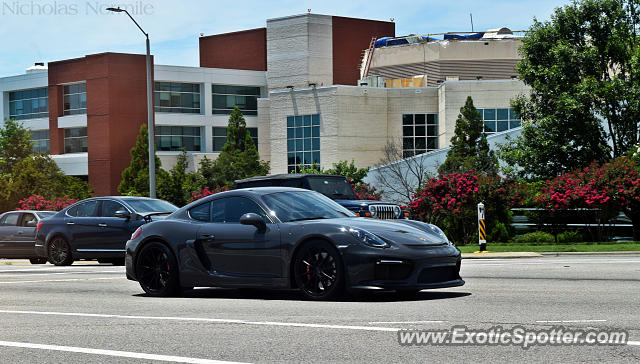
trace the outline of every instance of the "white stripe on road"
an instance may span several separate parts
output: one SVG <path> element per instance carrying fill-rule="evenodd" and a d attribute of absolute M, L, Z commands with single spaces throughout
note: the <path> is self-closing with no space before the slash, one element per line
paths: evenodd
<path fill-rule="evenodd" d="M 31 283 L 54 282 L 64 282 L 81 281 L 102 280 L 106 280 L 125 279 L 125 277 L 104 277 L 102 278 L 79 278 L 69 279 L 47 280 L 41 280 L 19 281 L 0 281 L 0 284 L 10 284 Z"/>
<path fill-rule="evenodd" d="M 0 341 L 0 346 L 25 348 L 78 353 L 120 357 L 140 359 L 184 363 L 209 364 L 214 364 L 237 363 L 237 362 L 222 361 L 187 357 L 162 355 L 142 353 L 121 351 L 88 348 L 65 346 L 39 344 L 18 342 Z"/>
<path fill-rule="evenodd" d="M 579 260 L 562 261 L 552 260 L 546 260 L 547 258 L 535 258 L 538 259 L 543 259 L 546 261 L 529 262 L 531 261 L 516 261 L 516 259 L 503 260 L 496 262 L 496 259 L 492 259 L 491 262 L 478 262 L 482 259 L 469 259 L 464 262 L 463 266 L 499 266 L 530 265 L 542 265 L 565 264 L 606 264 L 629 263 L 640 263 L 640 260 L 607 260 L 601 259 Z M 531 258 L 525 258 L 530 260 Z"/>
<path fill-rule="evenodd" d="M 87 265 L 79 266 L 60 266 L 46 265 L 39 268 L 30 268 L 8 269 L 0 269 L 0 273 L 12 273 L 27 272 L 40 271 L 40 272 L 52 270 L 59 271 L 67 271 L 88 272 L 92 271 L 86 269 L 93 269 L 94 267 L 88 267 Z M 115 272 L 124 271 L 124 267 L 119 266 L 109 267 L 110 266 L 95 265 L 96 268 L 104 269 L 111 268 L 113 269 L 109 271 Z"/>
<path fill-rule="evenodd" d="M 554 320 L 540 321 L 536 321 L 536 323 L 581 323 L 600 322 L 605 322 L 608 320 L 600 319 L 597 319 L 593 320 Z"/>
<path fill-rule="evenodd" d="M 251 321 L 232 319 L 198 318 L 190 317 L 175 317 L 143 316 L 125 315 L 103 314 L 81 313 L 55 312 L 33 311 L 0 310 L 0 313 L 43 315 L 62 316 L 85 317 L 114 318 L 130 319 L 153 320 L 182 321 L 220 323 L 269 326 L 303 327 L 312 328 L 341 329 L 354 330 L 396 332 L 402 329 L 399 328 L 380 327 L 370 326 L 335 325 L 323 324 L 284 322 L 256 321 Z"/>
<path fill-rule="evenodd" d="M 640 341 L 628 341 L 627 344 L 628 345 L 636 346 L 640 346 Z"/>
<path fill-rule="evenodd" d="M 123 274 L 119 271 L 97 271 L 93 272 L 87 271 L 80 271 L 78 272 L 60 272 L 38 273 L 8 273 L 0 274 L 0 278 L 15 277 L 38 276 L 42 276 L 69 275 L 104 274 Z"/>
<path fill-rule="evenodd" d="M 415 324 L 434 323 L 444 323 L 448 321 L 442 321 L 436 320 L 434 321 L 390 321 L 370 322 L 367 323 L 371 324 Z"/>

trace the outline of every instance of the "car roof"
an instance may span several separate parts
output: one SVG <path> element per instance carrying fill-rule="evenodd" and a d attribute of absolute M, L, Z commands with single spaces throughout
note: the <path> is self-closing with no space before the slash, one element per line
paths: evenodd
<path fill-rule="evenodd" d="M 319 174 L 310 174 L 296 173 L 294 174 L 277 174 L 265 176 L 257 176 L 235 181 L 236 184 L 249 182 L 271 180 L 282 180 L 287 179 L 287 180 L 304 178 L 307 177 L 332 177 L 345 178 L 339 175 Z"/>
<path fill-rule="evenodd" d="M 12 210 L 10 211 L 6 211 L 2 213 L 0 213 L 0 215 L 2 214 L 14 212 L 21 213 L 56 213 L 59 211 L 41 210 Z"/>

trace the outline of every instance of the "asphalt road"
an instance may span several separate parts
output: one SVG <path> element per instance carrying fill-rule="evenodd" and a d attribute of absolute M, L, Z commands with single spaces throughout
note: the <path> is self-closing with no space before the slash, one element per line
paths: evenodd
<path fill-rule="evenodd" d="M 415 296 L 402 298 L 392 293 L 366 295 L 337 302 L 310 302 L 301 300 L 295 292 L 245 291 L 214 289 L 197 289 L 182 298 L 152 298 L 144 296 L 138 284 L 124 279 L 124 268 L 95 264 L 76 264 L 70 267 L 38 266 L 14 262 L 10 265 L 0 264 L 0 361 L 8 363 L 115 362 L 123 363 L 165 361 L 205 363 L 209 360 L 240 362 L 499 362 L 621 362 L 640 361 L 640 256 L 553 257 L 515 259 L 463 260 L 462 275 L 467 284 L 463 287 L 424 291 Z M 536 346 L 526 349 L 515 346 L 402 346 L 398 344 L 398 329 L 448 329 L 455 325 L 465 325 L 475 330 L 498 325 L 508 328 L 518 325 L 537 330 L 559 325 L 577 329 L 626 329 L 635 345 L 601 346 Z"/>

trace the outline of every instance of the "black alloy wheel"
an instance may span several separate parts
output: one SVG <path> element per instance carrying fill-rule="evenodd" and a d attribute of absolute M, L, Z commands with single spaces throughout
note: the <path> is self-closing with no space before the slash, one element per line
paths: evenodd
<path fill-rule="evenodd" d="M 31 264 L 46 264 L 47 260 L 46 258 L 31 258 L 29 260 Z"/>
<path fill-rule="evenodd" d="M 338 251 L 328 243 L 323 241 L 314 241 L 305 244 L 298 252 L 294 261 L 294 271 L 296 284 L 306 298 L 314 300 L 325 300 L 339 296 L 343 292 L 344 278 L 342 262 Z"/>
<path fill-rule="evenodd" d="M 150 296 L 159 297 L 173 296 L 179 293 L 178 268 L 177 262 L 173 253 L 163 244 L 157 242 L 153 242 L 144 246 L 138 255 L 136 263 L 136 276 L 139 283 L 143 290 Z"/>
<path fill-rule="evenodd" d="M 59 266 L 67 266 L 73 264 L 73 258 L 70 245 L 68 243 L 64 238 L 57 236 L 59 237 L 54 237 L 48 246 L 48 259 L 50 263 Z"/>

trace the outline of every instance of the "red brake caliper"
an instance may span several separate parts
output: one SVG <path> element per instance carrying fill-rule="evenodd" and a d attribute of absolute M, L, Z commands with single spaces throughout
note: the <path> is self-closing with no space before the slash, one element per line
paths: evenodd
<path fill-rule="evenodd" d="M 310 266 L 308 263 L 306 266 L 307 278 L 310 282 L 311 278 L 310 270 Z M 312 260 L 308 259 L 307 259 L 309 263 Z"/>

